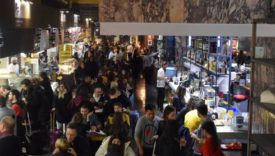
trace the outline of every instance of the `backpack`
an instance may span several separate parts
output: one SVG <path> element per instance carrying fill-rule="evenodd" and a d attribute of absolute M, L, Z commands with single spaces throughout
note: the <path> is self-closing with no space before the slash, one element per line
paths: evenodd
<path fill-rule="evenodd" d="M 181 150 L 188 155 L 187 153 L 190 153 L 192 149 L 192 140 L 189 129 L 186 127 L 182 125 L 179 130 L 178 133 L 178 134 L 180 138 L 184 137 L 187 142 L 185 148 L 183 149 Z"/>

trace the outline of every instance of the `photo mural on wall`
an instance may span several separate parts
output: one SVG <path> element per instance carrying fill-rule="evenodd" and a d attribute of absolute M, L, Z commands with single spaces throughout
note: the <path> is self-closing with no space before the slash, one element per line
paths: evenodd
<path fill-rule="evenodd" d="M 182 0 L 127 0 L 101 0 L 99 4 L 99 13 L 101 22 L 182 22 L 184 18 L 183 14 L 184 6 L 184 1 Z"/>
<path fill-rule="evenodd" d="M 181 23 L 185 22 L 190 23 L 250 23 L 252 18 L 266 17 L 269 13 L 272 4 L 270 0 L 101 0 L 99 4 L 99 10 L 100 22 L 157 22 L 164 23 L 168 22 L 173 23 Z"/>

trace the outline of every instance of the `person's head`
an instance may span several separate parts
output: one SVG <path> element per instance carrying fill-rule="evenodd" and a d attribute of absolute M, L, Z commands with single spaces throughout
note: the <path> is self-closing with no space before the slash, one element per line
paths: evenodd
<path fill-rule="evenodd" d="M 97 86 L 94 90 L 94 93 L 93 93 L 96 97 L 100 97 L 103 93 L 102 88 L 98 86 L 98 88 Z"/>
<path fill-rule="evenodd" d="M 162 64 L 162 68 L 165 69 L 166 69 L 168 65 L 166 61 L 165 60 Z"/>
<path fill-rule="evenodd" d="M 201 127 L 202 131 L 206 137 L 207 138 L 212 138 L 212 144 L 214 148 L 214 152 L 218 147 L 219 145 L 219 141 L 216 129 L 216 127 L 213 121 L 207 120 L 203 122 Z"/>
<path fill-rule="evenodd" d="M 88 104 L 91 102 L 83 102 L 81 103 L 80 112 L 82 116 L 82 118 L 86 119 L 88 115 L 91 111 L 91 106 L 90 108 L 91 104 Z"/>
<path fill-rule="evenodd" d="M 66 140 L 68 139 L 62 138 L 58 138 L 55 143 L 55 148 L 59 149 L 61 151 L 67 151 L 70 146 L 68 141 Z"/>
<path fill-rule="evenodd" d="M 6 105 L 6 98 L 2 95 L 0 95 L 0 108 L 7 106 Z"/>
<path fill-rule="evenodd" d="M 199 103 L 204 103 L 202 102 L 204 101 L 199 98 L 194 96 L 192 96 L 189 100 L 186 107 L 187 107 L 188 111 L 194 110 L 196 107 L 196 105 L 199 105 Z"/>
<path fill-rule="evenodd" d="M 1 92 L 0 90 L 1 95 L 5 96 L 3 97 L 7 97 L 7 96 L 9 93 L 11 89 L 11 87 L 7 85 L 4 85 L 0 87 Z"/>
<path fill-rule="evenodd" d="M 172 106 L 169 105 L 165 107 L 163 114 L 163 119 L 166 120 L 176 120 L 176 109 Z"/>
<path fill-rule="evenodd" d="M 78 112 L 74 114 L 72 118 L 71 123 L 80 124 L 81 124 L 83 120 L 82 115 L 80 112 Z"/>
<path fill-rule="evenodd" d="M 9 93 L 8 100 L 12 102 L 13 101 L 18 101 L 20 97 L 20 92 L 18 90 L 12 89 Z"/>
<path fill-rule="evenodd" d="M 66 138 L 69 143 L 72 143 L 74 141 L 78 134 L 77 133 L 77 125 L 73 123 L 69 123 L 67 127 L 66 134 Z"/>
<path fill-rule="evenodd" d="M 80 61 L 79 63 L 79 67 L 82 69 L 86 68 L 85 67 L 84 61 Z"/>
<path fill-rule="evenodd" d="M 63 92 L 64 91 L 66 90 L 66 86 L 64 82 L 60 82 L 59 85 L 59 91 Z"/>
<path fill-rule="evenodd" d="M 181 86 L 180 85 L 177 89 L 176 93 L 179 98 L 181 101 L 181 102 L 185 102 L 185 99 L 184 98 L 186 94 L 186 88 Z"/>
<path fill-rule="evenodd" d="M 11 60 L 12 64 L 16 65 L 17 63 L 17 58 L 16 57 L 12 57 Z"/>
<path fill-rule="evenodd" d="M 155 114 L 156 108 L 154 104 L 146 104 L 145 109 L 145 113 L 146 117 L 149 121 L 153 121 L 153 120 L 155 116 Z"/>
<path fill-rule="evenodd" d="M 86 84 L 90 84 L 92 81 L 92 79 L 90 75 L 85 75 L 84 77 L 84 81 Z"/>
<path fill-rule="evenodd" d="M 2 118 L 0 122 L 0 136 L 4 134 L 13 134 L 14 130 L 15 122 L 14 118 L 10 116 L 6 116 Z"/>
<path fill-rule="evenodd" d="M 118 112 L 122 113 L 123 109 L 122 104 L 120 103 L 115 103 L 114 106 L 114 112 Z"/>
<path fill-rule="evenodd" d="M 109 91 L 108 96 L 109 94 L 110 99 L 114 99 L 117 98 L 117 92 L 116 88 L 111 88 Z"/>
<path fill-rule="evenodd" d="M 113 135 L 113 137 L 112 135 L 108 143 L 108 147 L 106 156 L 120 156 L 125 154 L 123 154 L 124 152 L 124 141 L 120 138 L 122 137 L 116 136 Z"/>
<path fill-rule="evenodd" d="M 23 91 L 26 91 L 30 89 L 32 85 L 32 83 L 29 79 L 25 79 L 21 81 L 21 87 Z"/>
<path fill-rule="evenodd" d="M 78 87 L 77 90 L 77 94 L 76 92 L 77 96 L 78 96 L 86 98 L 89 96 L 89 89 L 86 85 L 82 85 Z"/>
<path fill-rule="evenodd" d="M 197 112 L 198 112 L 198 116 L 201 118 L 207 118 L 208 113 L 208 109 L 207 105 L 206 105 L 202 103 L 200 103 L 200 104 L 196 106 Z"/>
<path fill-rule="evenodd" d="M 116 81 L 111 81 L 110 86 L 110 88 L 117 88 L 119 85 L 117 81 L 115 80 Z"/>
<path fill-rule="evenodd" d="M 114 46 L 112 50 L 114 52 L 112 53 L 117 53 L 118 50 L 117 47 Z"/>
<path fill-rule="evenodd" d="M 97 77 L 97 82 L 99 83 L 103 83 L 103 80 L 102 76 L 98 76 L 100 77 Z"/>
<path fill-rule="evenodd" d="M 46 72 L 40 72 L 39 75 L 39 80 L 42 81 L 50 81 L 48 76 Z"/>

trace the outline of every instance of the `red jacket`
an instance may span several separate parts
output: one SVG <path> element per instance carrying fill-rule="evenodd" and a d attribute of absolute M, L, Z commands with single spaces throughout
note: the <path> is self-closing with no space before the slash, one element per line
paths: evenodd
<path fill-rule="evenodd" d="M 210 138 L 206 140 L 204 144 L 202 144 L 201 148 L 201 152 L 203 156 L 221 156 L 222 154 L 220 145 L 219 143 L 219 148 L 218 146 L 216 151 L 214 151 L 214 148 L 212 144 L 212 138 Z"/>

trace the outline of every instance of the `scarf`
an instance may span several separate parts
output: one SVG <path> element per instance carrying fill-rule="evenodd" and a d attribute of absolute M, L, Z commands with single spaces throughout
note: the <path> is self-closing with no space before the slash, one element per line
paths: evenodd
<path fill-rule="evenodd" d="M 66 88 L 63 92 L 59 91 L 59 89 L 57 90 L 58 92 L 58 99 L 64 99 L 65 95 L 67 92 Z"/>

